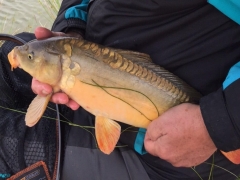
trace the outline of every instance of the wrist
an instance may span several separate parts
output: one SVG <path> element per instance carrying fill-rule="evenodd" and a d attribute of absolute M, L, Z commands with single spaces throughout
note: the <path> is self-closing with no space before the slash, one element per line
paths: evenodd
<path fill-rule="evenodd" d="M 76 28 L 69 28 L 65 33 L 71 36 L 83 39 L 84 34 L 80 29 Z"/>

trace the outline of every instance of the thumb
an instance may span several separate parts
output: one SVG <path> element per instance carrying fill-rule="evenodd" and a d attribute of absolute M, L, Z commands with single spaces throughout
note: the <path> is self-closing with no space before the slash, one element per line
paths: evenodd
<path fill-rule="evenodd" d="M 159 141 L 161 141 L 162 136 L 164 136 L 165 135 L 163 129 L 162 130 L 163 125 L 161 120 L 159 116 L 158 118 L 152 121 L 147 128 L 146 135 L 145 133 L 144 145 L 147 152 L 155 156 L 157 156 L 158 153 L 157 153 L 160 143 L 159 145 Z"/>
<path fill-rule="evenodd" d="M 146 133 L 144 141 L 144 146 L 146 151 L 152 155 L 155 156 L 157 156 L 156 151 L 155 145 L 155 141 L 154 141 L 150 138 L 149 133 Z"/>
<path fill-rule="evenodd" d="M 53 36 L 52 30 L 51 32 L 49 29 L 42 27 L 37 27 L 35 30 L 35 35 L 37 39 L 45 39 Z"/>
<path fill-rule="evenodd" d="M 49 38 L 55 36 L 67 36 L 65 33 L 61 32 L 53 32 L 46 28 L 42 27 L 37 27 L 35 30 L 35 35 L 38 40 Z"/>
<path fill-rule="evenodd" d="M 159 136 L 160 127 L 159 130 L 156 125 L 158 125 L 153 121 L 148 127 L 145 135 L 144 142 L 145 150 L 152 155 L 157 156 L 157 144 L 158 146 L 157 142 L 161 136 Z"/>

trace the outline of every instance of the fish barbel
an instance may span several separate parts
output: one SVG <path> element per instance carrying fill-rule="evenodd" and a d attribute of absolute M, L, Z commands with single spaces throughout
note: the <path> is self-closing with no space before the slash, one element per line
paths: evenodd
<path fill-rule="evenodd" d="M 41 82 L 51 85 L 56 93 L 61 90 L 83 107 L 87 111 L 95 115 L 95 129 L 97 142 L 100 150 L 109 155 L 115 147 L 120 135 L 121 127 L 116 121 L 122 122 L 136 127 L 147 128 L 150 122 L 172 107 L 185 102 L 198 103 L 201 96 L 198 92 L 188 85 L 178 77 L 152 62 L 149 55 L 143 53 L 106 47 L 90 42 L 84 40 L 71 37 L 55 37 L 44 40 L 36 40 L 21 46 L 17 46 L 9 53 L 8 58 L 13 69 L 19 67 Z M 38 95 L 32 102 L 29 107 L 25 119 L 26 125 L 31 127 L 38 122 L 46 108 L 51 96 L 43 97 Z"/>

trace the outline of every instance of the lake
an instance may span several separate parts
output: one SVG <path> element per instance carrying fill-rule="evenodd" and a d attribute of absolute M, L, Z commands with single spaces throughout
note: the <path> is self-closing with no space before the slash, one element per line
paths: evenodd
<path fill-rule="evenodd" d="M 53 9 L 46 0 L 0 0 L 0 33 L 16 34 L 24 31 L 29 32 L 33 32 L 35 28 L 39 26 L 43 26 L 49 28 L 51 28 L 53 22 L 56 16 L 56 14 L 57 10 L 54 11 Z M 54 0 L 59 2 L 61 2 L 58 0 Z"/>

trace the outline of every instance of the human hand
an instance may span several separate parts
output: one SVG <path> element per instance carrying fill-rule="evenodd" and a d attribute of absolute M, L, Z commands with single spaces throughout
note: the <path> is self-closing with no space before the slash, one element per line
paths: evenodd
<path fill-rule="evenodd" d="M 81 35 L 74 32 L 70 32 L 67 34 L 60 32 L 53 32 L 47 29 L 42 27 L 39 27 L 35 29 L 35 35 L 38 40 L 43 39 L 44 39 L 56 36 L 72 36 L 76 37 L 81 38 Z M 76 102 L 69 98 L 66 94 L 62 92 L 59 92 L 52 95 L 51 101 L 58 104 L 64 104 L 71 108 L 71 109 L 75 110 L 79 108 L 79 106 Z M 39 81 L 34 78 L 32 80 L 32 85 L 31 85 L 33 92 L 42 96 L 45 96 L 53 92 L 53 90 L 51 86 L 47 84 L 39 82 Z"/>
<path fill-rule="evenodd" d="M 174 107 L 170 109 L 155 120 L 148 126 L 144 142 L 145 148 L 151 155 L 157 156 L 169 162 L 176 167 L 190 167 L 198 165 L 203 162 L 207 160 L 217 149 L 215 145 L 210 137 L 206 128 L 201 114 L 200 107 L 196 105 L 188 103 L 184 103 Z"/>

